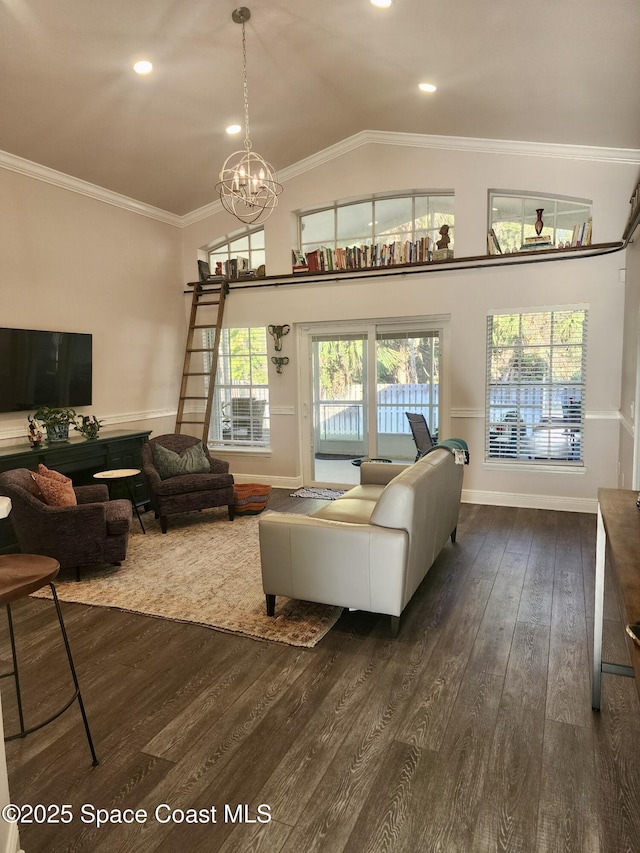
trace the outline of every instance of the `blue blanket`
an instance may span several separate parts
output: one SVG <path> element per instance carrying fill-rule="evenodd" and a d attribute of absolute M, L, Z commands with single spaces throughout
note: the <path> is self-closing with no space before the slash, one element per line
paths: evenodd
<path fill-rule="evenodd" d="M 441 448 L 445 448 L 455 455 L 457 464 L 469 464 L 469 455 L 468 446 L 465 440 L 458 438 L 453 438 L 440 441 L 431 448 L 421 455 L 426 455 L 436 449 Z"/>

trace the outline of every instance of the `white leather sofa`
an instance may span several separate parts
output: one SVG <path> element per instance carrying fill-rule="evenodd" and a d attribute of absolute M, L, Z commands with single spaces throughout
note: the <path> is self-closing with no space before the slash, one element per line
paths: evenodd
<path fill-rule="evenodd" d="M 437 447 L 411 466 L 366 461 L 360 468 L 361 484 L 308 516 L 282 513 L 268 513 L 260 518 L 259 527 L 263 588 L 266 596 L 268 615 L 274 615 L 277 595 L 391 615 L 392 633 L 397 634 L 401 614 L 448 539 L 455 543 L 464 468 L 451 450 Z"/>

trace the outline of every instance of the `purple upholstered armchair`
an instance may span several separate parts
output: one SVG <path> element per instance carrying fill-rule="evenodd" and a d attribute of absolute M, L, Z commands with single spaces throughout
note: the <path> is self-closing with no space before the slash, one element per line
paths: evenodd
<path fill-rule="evenodd" d="M 142 446 L 143 472 L 147 483 L 151 507 L 160 521 L 162 532 L 167 533 L 167 516 L 219 506 L 227 506 L 230 521 L 234 519 L 234 480 L 232 475 L 228 473 L 229 463 L 211 456 L 203 442 L 193 436 L 176 434 L 164 434 L 151 439 Z M 202 471 L 167 475 L 168 471 L 162 471 L 158 457 L 162 453 L 154 449 L 158 447 L 183 458 L 193 451 L 197 451 L 200 459 L 206 460 Z"/>
<path fill-rule="evenodd" d="M 118 564 L 126 558 L 132 511 L 131 503 L 127 500 L 109 500 L 108 486 L 101 484 L 74 487 L 78 506 L 49 506 L 38 495 L 38 489 L 28 469 L 16 469 L 0 474 L 0 493 L 10 498 L 12 502 L 11 522 L 22 552 L 49 556 L 59 561 L 61 568 L 75 568 L 77 578 L 81 568 L 109 564 Z"/>

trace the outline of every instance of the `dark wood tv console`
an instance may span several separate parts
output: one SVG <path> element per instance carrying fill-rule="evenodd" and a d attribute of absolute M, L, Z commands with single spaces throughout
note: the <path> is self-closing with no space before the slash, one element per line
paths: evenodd
<path fill-rule="evenodd" d="M 41 463 L 70 477 L 75 485 L 84 485 L 94 483 L 93 474 L 101 470 L 120 468 L 141 468 L 141 447 L 147 441 L 151 431 L 102 430 L 98 438 L 89 440 L 79 436 L 70 437 L 68 441 L 52 443 L 43 442 L 41 447 L 32 450 L 28 444 L 0 447 L 0 472 L 20 468 L 35 469 Z M 10 518 L 0 520 L 0 554 L 18 550 Z M 139 474 L 131 484 L 136 504 L 141 505 L 148 503 L 148 495 L 143 477 Z M 111 487 L 111 497 L 129 497 L 123 485 L 114 483 Z"/>

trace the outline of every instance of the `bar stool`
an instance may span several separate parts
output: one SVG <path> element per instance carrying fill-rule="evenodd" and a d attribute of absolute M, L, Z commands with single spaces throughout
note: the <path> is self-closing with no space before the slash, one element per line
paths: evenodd
<path fill-rule="evenodd" d="M 14 676 L 20 729 L 14 734 L 5 737 L 4 741 L 10 741 L 27 736 L 58 718 L 77 700 L 82 717 L 94 767 L 99 763 L 95 751 L 61 610 L 54 583 L 60 568 L 59 562 L 53 558 L 41 555 L 23 554 L 0 554 L 0 604 L 6 605 L 12 656 L 13 670 L 0 674 L 0 678 Z M 16 648 L 11 607 L 12 603 L 48 585 L 50 587 L 62 635 L 75 690 L 73 694 L 63 707 L 43 721 L 27 728 L 24 721 Z M 0 517 L 6 517 L 12 508 L 9 498 L 0 497 Z"/>

